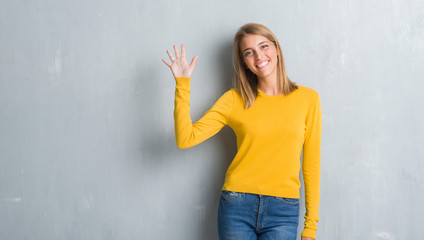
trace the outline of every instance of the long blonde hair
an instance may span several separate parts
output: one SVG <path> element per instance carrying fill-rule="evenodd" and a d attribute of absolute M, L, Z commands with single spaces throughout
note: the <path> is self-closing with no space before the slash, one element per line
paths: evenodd
<path fill-rule="evenodd" d="M 287 95 L 299 87 L 288 78 L 285 68 L 283 54 L 279 42 L 275 36 L 268 28 L 263 25 L 255 23 L 248 23 L 239 28 L 233 39 L 233 64 L 235 72 L 233 81 L 234 87 L 239 89 L 246 109 L 253 105 L 258 93 L 258 79 L 256 75 L 248 69 L 244 62 L 244 60 L 240 46 L 242 39 L 247 35 L 260 35 L 266 38 L 275 45 L 278 54 L 277 73 L 277 85 L 284 95 Z"/>

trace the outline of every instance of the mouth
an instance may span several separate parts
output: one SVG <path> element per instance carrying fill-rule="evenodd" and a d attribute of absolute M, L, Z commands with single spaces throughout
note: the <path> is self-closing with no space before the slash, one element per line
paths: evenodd
<path fill-rule="evenodd" d="M 261 62 L 261 63 L 256 65 L 257 68 L 259 69 L 263 69 L 265 67 L 269 64 L 269 60 L 267 61 Z"/>

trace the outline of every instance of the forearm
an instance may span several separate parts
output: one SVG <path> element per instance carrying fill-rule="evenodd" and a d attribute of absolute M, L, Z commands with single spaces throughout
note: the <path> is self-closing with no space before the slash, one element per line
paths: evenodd
<path fill-rule="evenodd" d="M 190 147 L 193 141 L 192 136 L 193 132 L 193 128 L 192 121 L 190 115 L 190 102 L 189 104 L 190 96 L 190 78 L 178 77 L 180 78 L 175 78 L 176 82 L 175 96 L 174 109 L 174 120 L 176 143 L 179 148 L 186 148 Z"/>

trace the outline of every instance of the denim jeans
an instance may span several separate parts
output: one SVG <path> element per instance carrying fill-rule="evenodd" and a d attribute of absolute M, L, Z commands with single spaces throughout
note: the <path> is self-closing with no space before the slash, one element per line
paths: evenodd
<path fill-rule="evenodd" d="M 229 191 L 223 190 L 220 198 L 218 212 L 218 232 L 220 240 L 296 240 L 299 217 L 299 198 L 286 198 L 271 196 Z"/>

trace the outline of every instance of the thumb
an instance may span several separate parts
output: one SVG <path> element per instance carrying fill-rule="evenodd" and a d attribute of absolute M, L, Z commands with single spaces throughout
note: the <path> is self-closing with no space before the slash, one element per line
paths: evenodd
<path fill-rule="evenodd" d="M 197 60 L 199 57 L 200 56 L 195 56 L 192 60 L 190 64 L 191 67 L 194 68 L 196 64 Z"/>

